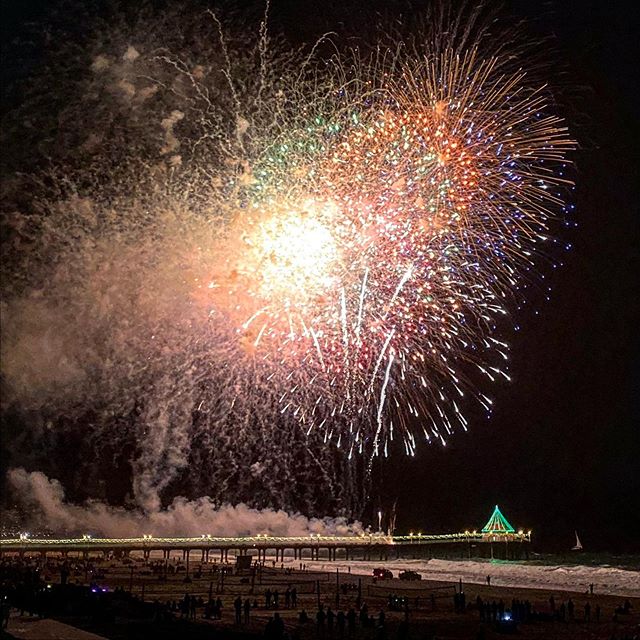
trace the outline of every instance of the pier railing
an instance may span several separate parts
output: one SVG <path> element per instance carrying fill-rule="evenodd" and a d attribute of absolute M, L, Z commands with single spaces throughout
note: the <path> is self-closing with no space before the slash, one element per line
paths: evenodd
<path fill-rule="evenodd" d="M 312 534 L 305 536 L 278 536 L 260 535 L 237 537 L 220 537 L 206 534 L 198 537 L 156 537 L 150 534 L 135 538 L 95 538 L 87 535 L 79 538 L 30 538 L 25 535 L 18 538 L 10 538 L 0 539 L 0 552 L 16 551 L 20 552 L 37 551 L 70 551 L 113 550 L 124 549 L 128 550 L 197 549 L 223 549 L 248 550 L 257 548 L 262 549 L 284 549 L 318 547 L 331 548 L 412 547 L 450 543 L 495 542 L 529 542 L 531 532 L 520 531 L 516 533 L 502 534 L 486 534 L 466 531 L 457 533 L 443 534 L 413 534 L 402 536 L 391 536 L 377 533 L 346 536 L 328 536 Z"/>

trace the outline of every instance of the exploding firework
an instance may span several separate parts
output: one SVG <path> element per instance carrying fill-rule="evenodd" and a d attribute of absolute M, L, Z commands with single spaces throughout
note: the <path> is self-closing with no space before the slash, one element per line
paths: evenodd
<path fill-rule="evenodd" d="M 455 422 L 467 427 L 460 406 L 466 393 L 476 396 L 488 411 L 491 401 L 469 381 L 469 367 L 474 367 L 490 380 L 507 373 L 493 361 L 506 358 L 506 345 L 500 337 L 499 317 L 507 313 L 509 299 L 522 283 L 522 275 L 534 266 L 538 245 L 547 239 L 549 218 L 561 203 L 558 191 L 566 152 L 571 145 L 560 119 L 549 114 L 542 89 L 527 84 L 524 71 L 506 73 L 498 57 L 480 58 L 477 50 L 460 53 L 449 49 L 427 53 L 422 60 L 396 55 L 388 65 L 358 65 L 376 74 L 357 78 L 358 91 L 345 102 L 346 88 L 339 85 L 319 103 L 311 123 L 285 123 L 281 137 L 254 160 L 247 190 L 247 209 L 232 236 L 241 238 L 245 248 L 235 248 L 223 275 L 214 275 L 207 287 L 224 290 L 210 298 L 212 312 L 228 314 L 250 354 L 270 367 L 282 385 L 281 408 L 311 429 L 320 429 L 339 446 L 371 456 L 387 450 L 395 431 L 409 454 L 414 452 L 418 434 L 429 441 L 451 434 Z"/>
<path fill-rule="evenodd" d="M 254 47 L 226 41 L 216 16 L 207 16 L 218 42 L 213 49 L 176 52 L 153 43 L 123 47 L 122 53 L 94 52 L 90 97 L 109 95 L 122 128 L 103 134 L 95 123 L 79 147 L 91 160 L 66 169 L 62 196 L 47 199 L 38 215 L 16 221 L 14 238 L 32 237 L 36 252 L 14 242 L 10 270 L 16 284 L 6 297 L 3 372 L 20 403 L 68 415 L 89 409 L 104 434 L 122 417 L 142 445 L 133 462 L 137 500 L 155 506 L 189 459 L 201 462 L 219 497 L 261 500 L 285 507 L 301 476 L 320 474 L 330 495 L 349 494 L 349 475 L 398 441 L 412 455 L 419 440 L 442 441 L 458 426 L 467 427 L 463 411 L 470 396 L 490 410 L 484 384 L 506 374 L 505 317 L 537 266 L 554 217 L 562 211 L 565 157 L 572 144 L 562 123 L 551 111 L 548 92 L 497 47 L 437 33 L 421 51 L 379 43 L 372 53 L 342 52 L 325 61 L 316 48 L 304 59 L 271 46 L 264 24 Z M 287 481 L 267 481 L 268 466 Z M 77 109 L 87 118 L 86 102 Z"/>

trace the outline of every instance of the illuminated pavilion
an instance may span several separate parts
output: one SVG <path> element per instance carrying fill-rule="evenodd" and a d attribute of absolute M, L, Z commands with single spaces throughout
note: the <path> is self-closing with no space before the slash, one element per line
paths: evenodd
<path fill-rule="evenodd" d="M 522 537 L 523 532 L 516 532 L 512 525 L 508 521 L 501 512 L 497 504 L 492 514 L 488 521 L 481 531 L 484 540 L 489 541 L 507 541 Z"/>

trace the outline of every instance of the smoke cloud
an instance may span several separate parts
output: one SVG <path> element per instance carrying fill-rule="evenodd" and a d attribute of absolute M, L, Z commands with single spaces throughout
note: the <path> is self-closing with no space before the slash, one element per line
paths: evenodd
<path fill-rule="evenodd" d="M 244 504 L 216 506 L 210 498 L 204 497 L 192 501 L 179 496 L 166 508 L 149 512 L 121 507 L 114 507 L 98 501 L 91 500 L 82 505 L 67 503 L 62 483 L 38 471 L 30 472 L 21 467 L 8 471 L 8 479 L 21 503 L 33 509 L 33 525 L 45 525 L 57 533 L 86 533 L 107 537 L 138 537 L 145 533 L 160 537 L 165 536 L 198 536 L 206 533 L 215 536 L 237 536 L 254 535 L 259 533 L 280 536 L 306 536 L 312 533 L 324 535 L 352 535 L 360 533 L 363 529 L 360 522 L 349 522 L 344 518 L 308 518 L 299 514 L 290 514 L 282 510 L 264 509 L 253 509 Z"/>

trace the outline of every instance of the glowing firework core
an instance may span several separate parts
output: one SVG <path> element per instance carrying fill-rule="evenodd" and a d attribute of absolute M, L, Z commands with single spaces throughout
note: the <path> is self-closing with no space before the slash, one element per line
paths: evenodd
<path fill-rule="evenodd" d="M 288 308 L 295 308 L 320 298 L 336 284 L 334 272 L 338 258 L 338 249 L 328 224 L 334 216 L 336 207 L 330 203 L 321 205 L 308 200 L 300 210 L 288 210 L 258 222 L 253 233 L 245 239 L 250 247 L 246 257 L 246 263 L 251 272 L 251 279 L 257 281 L 258 295 L 271 303 L 283 304 Z"/>

